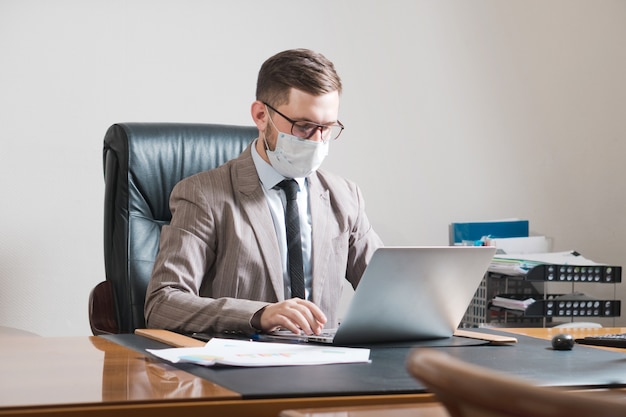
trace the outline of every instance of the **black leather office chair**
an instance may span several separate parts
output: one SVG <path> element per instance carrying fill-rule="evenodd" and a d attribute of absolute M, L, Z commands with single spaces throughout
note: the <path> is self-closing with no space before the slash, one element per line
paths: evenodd
<path fill-rule="evenodd" d="M 144 307 L 146 289 L 159 246 L 161 227 L 170 222 L 169 196 L 174 185 L 182 179 L 196 173 L 216 167 L 239 155 L 259 133 L 256 127 L 181 123 L 124 123 L 112 125 L 105 134 L 103 155 L 105 187 L 104 228 L 104 251 L 106 279 L 93 289 L 89 297 L 89 319 L 93 335 L 121 333 L 130 333 L 145 326 Z"/>

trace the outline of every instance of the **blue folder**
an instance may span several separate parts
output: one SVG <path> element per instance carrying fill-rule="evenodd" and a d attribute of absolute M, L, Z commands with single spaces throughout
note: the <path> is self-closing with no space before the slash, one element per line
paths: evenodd
<path fill-rule="evenodd" d="M 529 220 L 504 220 L 502 221 L 468 222 L 451 223 L 451 237 L 452 243 L 456 245 L 461 244 L 465 241 L 477 241 L 487 236 L 493 238 L 502 238 L 525 237 L 529 236 Z"/>

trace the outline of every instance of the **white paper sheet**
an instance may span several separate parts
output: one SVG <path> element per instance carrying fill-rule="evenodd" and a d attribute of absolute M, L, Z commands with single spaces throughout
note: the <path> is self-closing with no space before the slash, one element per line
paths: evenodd
<path fill-rule="evenodd" d="M 493 259 L 488 269 L 490 272 L 499 273 L 512 276 L 519 275 L 525 275 L 529 270 L 538 265 L 543 264 L 569 265 L 584 266 L 603 265 L 585 258 L 577 252 L 573 251 L 556 252 L 527 254 L 510 254 L 506 255 L 496 254 Z"/>
<path fill-rule="evenodd" d="M 348 363 L 369 362 L 370 349 L 360 348 L 350 348 L 318 345 L 262 342 L 230 339 L 212 338 L 204 347 L 188 348 L 146 349 L 152 354 L 173 363 L 186 362 L 207 366 L 219 364 L 224 365 L 251 367 L 276 366 L 313 365 L 341 363 Z"/>

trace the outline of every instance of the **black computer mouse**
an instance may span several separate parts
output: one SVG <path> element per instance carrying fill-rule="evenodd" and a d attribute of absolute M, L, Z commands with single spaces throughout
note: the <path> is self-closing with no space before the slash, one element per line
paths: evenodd
<path fill-rule="evenodd" d="M 552 338 L 551 343 L 553 349 L 558 350 L 570 350 L 574 347 L 575 341 L 574 337 L 570 334 L 557 334 Z"/>

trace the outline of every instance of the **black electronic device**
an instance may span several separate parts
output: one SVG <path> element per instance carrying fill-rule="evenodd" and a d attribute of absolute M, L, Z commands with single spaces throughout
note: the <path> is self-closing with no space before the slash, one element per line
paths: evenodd
<path fill-rule="evenodd" d="M 626 349 L 626 333 L 617 333 L 615 334 L 597 335 L 580 338 L 575 339 L 576 343 L 589 345 L 602 346 L 609 347 L 622 348 Z"/>
<path fill-rule="evenodd" d="M 526 273 L 525 278 L 528 281 L 572 282 L 618 283 L 621 282 L 622 269 L 620 266 L 606 265 L 582 265 L 540 264 L 532 268 Z"/>

